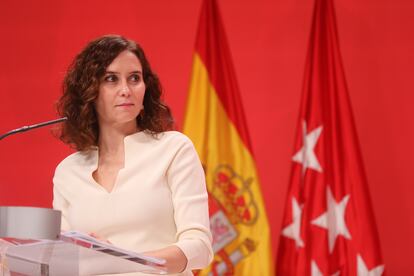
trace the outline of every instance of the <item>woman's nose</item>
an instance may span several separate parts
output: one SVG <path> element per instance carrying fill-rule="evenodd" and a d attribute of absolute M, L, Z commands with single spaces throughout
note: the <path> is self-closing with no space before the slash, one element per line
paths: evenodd
<path fill-rule="evenodd" d="M 125 96 L 129 96 L 131 92 L 129 87 L 127 86 L 129 85 L 123 85 L 122 87 L 121 85 L 120 91 L 120 95 Z"/>

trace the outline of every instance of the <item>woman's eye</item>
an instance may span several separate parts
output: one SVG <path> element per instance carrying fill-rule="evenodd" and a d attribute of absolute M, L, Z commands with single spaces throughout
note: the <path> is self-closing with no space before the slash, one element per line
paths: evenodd
<path fill-rule="evenodd" d="M 103 79 L 108 82 L 113 82 L 117 81 L 117 77 L 114 75 L 108 75 Z"/>
<path fill-rule="evenodd" d="M 139 82 L 141 80 L 140 75 L 136 74 L 130 76 L 130 80 L 134 82 Z"/>

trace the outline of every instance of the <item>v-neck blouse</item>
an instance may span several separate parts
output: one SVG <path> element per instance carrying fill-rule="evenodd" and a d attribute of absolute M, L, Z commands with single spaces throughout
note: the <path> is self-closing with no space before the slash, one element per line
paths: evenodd
<path fill-rule="evenodd" d="M 198 269 L 207 266 L 213 255 L 211 243 L 212 239 L 209 226 L 208 203 L 204 172 L 192 142 L 184 135 L 175 131 L 170 131 L 159 134 L 155 137 L 145 131 L 128 136 L 124 139 L 125 155 L 124 168 L 119 171 L 115 184 L 111 192 L 107 191 L 94 180 L 92 176 L 98 165 L 98 151 L 77 152 L 67 157 L 57 166 L 53 180 L 54 184 L 54 192 L 53 207 L 62 211 L 62 230 L 76 230 L 88 233 L 93 232 L 107 239 L 116 246 L 137 252 L 157 250 L 173 244 L 179 247 L 188 258 L 187 269 L 180 275 L 191 275 L 191 269 Z"/>

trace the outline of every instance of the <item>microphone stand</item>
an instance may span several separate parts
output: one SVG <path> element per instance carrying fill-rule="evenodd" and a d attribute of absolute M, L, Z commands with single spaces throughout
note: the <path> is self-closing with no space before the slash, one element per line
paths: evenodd
<path fill-rule="evenodd" d="M 19 133 L 28 131 L 33 129 L 42 127 L 53 124 L 59 123 L 64 121 L 67 120 L 67 117 L 63 117 L 61 118 L 49 121 L 36 124 L 27 126 L 23 126 L 23 127 L 12 130 L 4 134 L 0 135 L 0 140 L 4 139 L 5 137 Z"/>
<path fill-rule="evenodd" d="M 58 238 L 61 228 L 61 211 L 44 208 L 29 207 L 9 206 L 0 206 L 0 241 L 2 237 L 10 237 L 24 239 L 49 239 L 54 240 Z M 0 140 L 1 140 L 8 136 L 38 128 L 53 124 L 59 123 L 67 120 L 67 116 L 62 118 L 23 127 L 12 130 L 4 134 L 0 135 Z M 1 265 L 0 261 L 0 275 L 2 275 Z M 23 262 L 26 261 L 23 257 Z"/>

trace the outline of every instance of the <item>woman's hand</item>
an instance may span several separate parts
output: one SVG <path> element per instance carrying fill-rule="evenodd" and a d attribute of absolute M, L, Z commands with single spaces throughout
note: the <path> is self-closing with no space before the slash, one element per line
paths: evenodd
<path fill-rule="evenodd" d="M 146 252 L 142 253 L 145 255 L 166 260 L 165 266 L 168 273 L 180 273 L 186 268 L 187 264 L 187 258 L 183 252 L 178 246 L 173 245 L 162 249 L 153 251 Z M 93 233 L 89 233 L 90 236 L 100 241 L 105 243 L 112 244 L 110 241 L 102 237 L 97 234 L 92 232 Z"/>
<path fill-rule="evenodd" d="M 166 261 L 165 267 L 166 267 L 168 273 L 179 273 L 183 271 L 186 267 L 187 265 L 187 258 L 179 247 L 173 245 L 162 249 L 154 251 L 146 252 L 143 253 L 144 255 L 158 258 L 165 259 Z"/>

